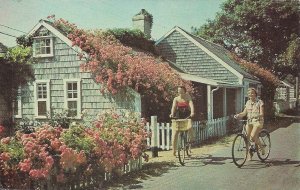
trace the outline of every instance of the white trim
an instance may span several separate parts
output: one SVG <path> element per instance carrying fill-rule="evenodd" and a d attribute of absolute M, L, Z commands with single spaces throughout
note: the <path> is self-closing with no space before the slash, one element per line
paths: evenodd
<path fill-rule="evenodd" d="M 75 119 L 82 119 L 81 114 L 82 107 L 81 106 L 81 90 L 82 92 L 81 85 L 81 79 L 77 79 L 79 78 L 75 79 L 63 79 L 64 87 L 64 107 L 67 111 L 68 107 L 68 101 L 72 100 L 73 101 L 77 101 L 77 113 Z M 69 83 L 70 82 L 76 82 L 77 84 L 77 98 L 68 98 L 67 93 L 68 93 L 67 90 L 67 83 Z"/>
<path fill-rule="evenodd" d="M 287 87 L 292 88 L 293 88 L 293 86 L 287 82 L 281 81 L 280 82 L 280 83 Z"/>
<path fill-rule="evenodd" d="M 69 39 L 64 35 L 60 32 L 54 27 L 43 20 L 40 20 L 38 24 L 36 24 L 32 30 L 27 34 L 27 37 L 33 34 L 42 26 L 44 26 L 46 28 L 57 37 L 59 38 L 75 51 L 79 53 L 85 54 L 84 55 L 86 58 L 87 56 L 88 55 L 77 46 L 73 46 L 72 44 L 72 41 Z"/>
<path fill-rule="evenodd" d="M 259 81 L 247 78 L 244 78 L 244 81 L 246 81 L 250 84 L 251 83 L 257 84 L 261 84 L 261 82 Z"/>
<path fill-rule="evenodd" d="M 174 27 L 168 32 L 155 42 L 155 46 L 159 44 L 160 42 L 166 38 L 175 31 L 177 26 Z"/>
<path fill-rule="evenodd" d="M 18 91 L 17 101 L 15 101 L 14 104 L 14 108 L 16 105 L 15 103 L 17 102 L 17 104 L 18 111 L 17 115 L 14 115 L 14 118 L 22 118 L 22 101 L 21 90 L 21 86 L 20 88 L 19 86 Z"/>
<path fill-rule="evenodd" d="M 242 85 L 230 83 L 223 82 L 211 79 L 209 79 L 193 75 L 185 73 L 182 73 L 178 72 L 178 73 L 182 79 L 195 82 L 201 83 L 213 86 L 226 87 L 228 88 L 233 87 L 240 88 L 238 87 L 243 87 Z"/>
<path fill-rule="evenodd" d="M 200 43 L 194 39 L 184 31 L 180 28 L 176 26 L 174 28 L 161 38 L 154 44 L 156 45 L 161 42 L 161 41 L 167 37 L 172 33 L 175 31 L 178 31 L 180 33 L 192 42 L 198 47 L 202 50 L 207 54 L 217 61 L 219 63 L 222 65 L 232 73 L 238 77 L 239 79 L 240 84 L 242 84 L 241 82 L 244 78 L 244 76 L 233 68 L 210 51 Z"/>
<path fill-rule="evenodd" d="M 43 100 L 46 101 L 46 109 L 47 113 L 51 114 L 50 109 L 50 80 L 36 80 L 34 83 L 34 101 L 35 109 L 35 113 L 34 115 L 36 119 L 47 119 L 47 115 L 45 116 L 39 116 L 38 113 L 38 103 L 37 88 L 37 84 L 44 83 L 46 83 L 47 93 L 47 98 Z"/>

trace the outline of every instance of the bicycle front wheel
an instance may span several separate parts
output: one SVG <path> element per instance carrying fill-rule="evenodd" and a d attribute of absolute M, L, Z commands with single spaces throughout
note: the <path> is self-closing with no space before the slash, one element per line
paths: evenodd
<path fill-rule="evenodd" d="M 179 161 L 182 166 L 184 166 L 185 162 L 186 152 L 186 136 L 184 132 L 180 132 L 179 138 L 180 136 L 178 147 L 178 153 Z"/>
<path fill-rule="evenodd" d="M 256 147 L 258 151 L 257 150 L 257 155 L 260 160 L 263 161 L 264 161 L 269 157 L 270 153 L 271 146 L 270 135 L 268 131 L 266 130 L 262 130 L 259 134 L 259 140 L 262 146 L 263 147 L 258 147 L 258 146 Z"/>
<path fill-rule="evenodd" d="M 247 158 L 247 154 L 248 150 L 247 141 L 246 137 L 242 134 L 238 134 L 235 138 L 232 145 L 232 157 L 234 164 L 238 167 L 242 167 L 245 162 Z"/>

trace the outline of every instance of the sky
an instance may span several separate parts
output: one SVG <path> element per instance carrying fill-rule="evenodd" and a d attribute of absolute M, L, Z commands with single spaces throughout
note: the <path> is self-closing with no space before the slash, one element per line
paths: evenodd
<path fill-rule="evenodd" d="M 57 19 L 62 18 L 72 23 L 76 24 L 79 28 L 88 29 L 128 28 L 132 28 L 132 17 L 142 9 L 146 9 L 153 16 L 152 39 L 157 40 L 169 31 L 175 26 L 179 26 L 187 31 L 191 31 L 191 26 L 199 27 L 208 21 L 208 19 L 214 19 L 217 12 L 221 10 L 221 4 L 226 0 L 0 0 L 0 42 L 9 47 L 16 45 L 15 38 L 7 35 L 18 36 L 28 33 L 37 23 L 41 19 L 45 19 L 50 15 L 54 14 Z M 5 33 L 9 35 L 1 34 Z"/>

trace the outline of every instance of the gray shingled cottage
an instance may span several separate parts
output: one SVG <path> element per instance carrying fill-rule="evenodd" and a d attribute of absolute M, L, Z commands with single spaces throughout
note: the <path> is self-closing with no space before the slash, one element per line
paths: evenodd
<path fill-rule="evenodd" d="M 192 81 L 195 85 L 197 90 L 194 97 L 195 107 L 196 113 L 203 113 L 208 119 L 224 117 L 233 114 L 242 109 L 247 99 L 247 89 L 250 87 L 254 87 L 260 92 L 261 85 L 258 79 L 243 70 L 234 60 L 230 58 L 229 53 L 226 49 L 220 46 L 193 35 L 176 26 L 157 41 L 156 46 L 161 55 L 177 70 L 184 79 Z"/>
<path fill-rule="evenodd" d="M 75 119 L 82 120 L 82 111 L 87 110 L 89 117 L 95 117 L 101 110 L 114 108 L 119 109 L 130 109 L 140 113 L 141 106 L 139 94 L 132 90 L 133 99 L 122 99 L 122 101 L 114 97 L 105 96 L 100 93 L 100 86 L 94 82 L 90 72 L 80 72 L 80 66 L 83 61 L 78 58 L 78 53 L 84 53 L 80 48 L 73 46 L 71 41 L 62 33 L 49 22 L 41 19 L 38 24 L 29 32 L 28 36 L 33 36 L 33 55 L 38 61 L 33 64 L 33 68 L 36 80 L 22 89 L 22 95 L 18 103 L 16 118 L 25 118 L 42 121 L 47 118 L 47 114 L 51 113 L 60 113 L 65 110 L 69 110 L 69 116 Z"/>

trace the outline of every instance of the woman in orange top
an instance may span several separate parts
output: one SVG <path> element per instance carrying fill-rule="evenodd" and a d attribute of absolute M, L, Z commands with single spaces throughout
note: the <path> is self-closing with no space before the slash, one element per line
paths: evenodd
<path fill-rule="evenodd" d="M 183 86 L 179 86 L 178 89 L 178 96 L 174 98 L 171 111 L 170 118 L 185 119 L 189 117 L 189 116 L 192 117 L 194 116 L 194 107 L 192 99 L 190 95 L 186 92 L 186 88 Z M 176 148 L 178 136 L 179 131 L 173 129 L 176 129 L 172 126 L 174 128 L 172 129 L 173 133 L 172 143 L 173 149 L 173 155 L 176 156 Z M 189 129 L 189 134 L 191 134 L 190 130 Z"/>

